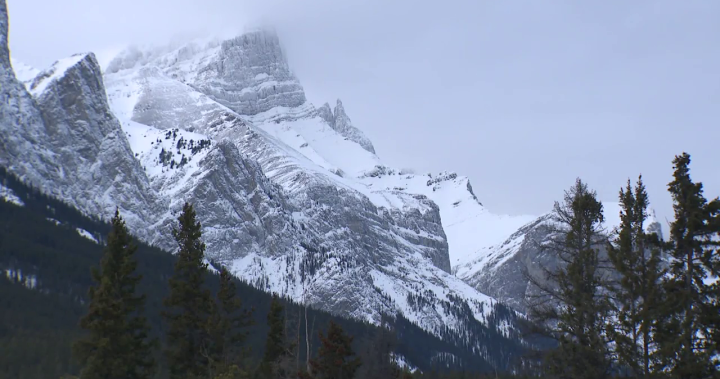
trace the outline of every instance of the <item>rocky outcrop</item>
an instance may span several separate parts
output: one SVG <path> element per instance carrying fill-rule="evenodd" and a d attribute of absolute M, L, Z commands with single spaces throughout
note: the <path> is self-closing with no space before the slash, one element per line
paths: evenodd
<path fill-rule="evenodd" d="M 273 31 L 259 30 L 222 42 L 218 52 L 209 63 L 199 70 L 190 84 L 219 103 L 242 115 L 252 115 L 270 110 L 276 107 L 295 107 L 304 104 L 306 99 L 301 85 L 290 71 L 277 35 Z"/>
<path fill-rule="evenodd" d="M 37 182 L 53 174 L 57 168 L 53 153 L 36 147 L 42 143 L 45 126 L 40 112 L 35 102 L 22 83 L 17 80 L 11 65 L 8 44 L 8 15 L 5 1 L 0 1 L 0 165 L 5 166 L 23 179 Z"/>
<path fill-rule="evenodd" d="M 559 258 L 551 251 L 541 247 L 547 244 L 554 229 L 552 225 L 553 221 L 551 214 L 546 214 L 520 228 L 501 244 L 490 247 L 477 253 L 478 258 L 455 269 L 455 274 L 480 291 L 491 296 L 521 312 L 527 312 L 529 296 L 537 290 L 529 283 L 528 276 L 541 281 L 545 279 L 544 267 L 552 271 L 557 268 L 560 263 Z M 661 226 L 651 210 L 646 227 L 647 233 L 656 233 L 662 237 Z M 616 215 L 620 205 L 616 203 L 605 203 L 605 212 L 606 218 L 613 219 L 611 215 Z M 614 220 L 605 225 L 605 230 L 610 233 L 620 220 Z M 600 247 L 600 254 L 607 254 L 604 249 Z"/>
<path fill-rule="evenodd" d="M 35 99 L 15 77 L 7 53 L 7 32 L 2 30 L 3 45 L 0 49 L 1 91 L 4 101 L 0 105 L 0 164 L 43 191 L 61 198 L 86 213 L 101 217 L 111 215 L 116 206 L 120 207 L 129 219 L 140 225 L 147 220 L 155 201 L 150 194 L 146 177 L 135 159 L 117 120 L 110 111 L 107 103 L 100 69 L 93 54 L 82 54 L 59 61 L 49 69 L 40 73 L 28 87 L 37 91 Z M 7 14 L 3 1 L 2 8 L 1 27 L 7 27 Z"/>
<path fill-rule="evenodd" d="M 39 74 L 30 85 L 31 91 L 37 91 L 35 97 L 46 125 L 44 147 L 54 152 L 56 162 L 60 168 L 58 175 L 52 179 L 53 184 L 51 193 L 68 200 L 80 210 L 103 218 L 111 216 L 117 206 L 122 210 L 125 218 L 146 230 L 153 213 L 157 212 L 160 205 L 149 189 L 149 184 L 146 176 L 134 155 L 118 121 L 109 108 L 101 71 L 93 53 L 68 58 L 71 62 L 63 66 L 64 61 L 59 62 L 49 69 Z"/>
<path fill-rule="evenodd" d="M 341 135 L 352 141 L 357 143 L 366 150 L 374 154 L 376 153 L 372 142 L 366 137 L 364 133 L 352 125 L 350 118 L 346 114 L 344 107 L 340 99 L 339 98 L 333 112 L 331 111 L 328 103 L 326 103 L 317 110 L 317 115 L 324 120 L 336 131 Z"/>
<path fill-rule="evenodd" d="M 6 88 L 22 88 L 23 97 L 2 110 L 19 121 L 2 124 L 2 142 L 16 150 L 3 150 L 2 162 L 51 194 L 55 194 L 87 213 L 104 216 L 118 204 L 132 231 L 145 240 L 168 249 L 175 248 L 169 232 L 184 201 L 193 202 L 201 223 L 208 256 L 259 288 L 278 293 L 337 314 L 378 323 L 383 314 L 402 314 L 426 331 L 449 338 L 488 359 L 489 345 L 481 337 L 493 332 L 502 340 L 514 330 L 514 315 L 450 274 L 448 245 L 438 205 L 427 196 L 395 188 L 373 190 L 382 184 L 361 182 L 354 174 L 373 167 L 377 160 L 371 143 L 351 123 L 340 101 L 331 113 L 329 107 L 316 109 L 305 100 L 303 89 L 290 71 L 275 33 L 260 30 L 226 41 L 214 41 L 162 48 L 148 52 L 134 49 L 112 62 L 106 77 L 111 113 L 100 72 L 93 54 L 78 55 L 58 62 L 28 83 L 34 99 L 17 80 L 1 83 L 4 96 Z M 443 191 L 442 182 L 427 186 L 425 177 L 414 178 L 426 192 Z M 12 166 L 13 154 L 26 166 Z M 30 145 L 31 154 L 21 150 Z"/>

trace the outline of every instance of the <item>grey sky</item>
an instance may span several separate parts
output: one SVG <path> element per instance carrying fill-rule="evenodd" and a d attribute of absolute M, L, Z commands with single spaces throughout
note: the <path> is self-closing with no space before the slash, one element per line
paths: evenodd
<path fill-rule="evenodd" d="M 614 200 L 627 178 L 643 174 L 655 207 L 662 218 L 673 216 L 665 185 L 671 178 L 673 156 L 687 150 L 693 157 L 693 177 L 705 183 L 708 198 L 720 193 L 720 1 L 665 0 L 651 1 L 552 1 L 282 0 L 136 0 L 114 1 L 82 0 L 9 0 L 12 54 L 18 59 L 42 68 L 61 56 L 132 42 L 161 43 L 179 34 L 229 33 L 249 23 L 274 24 L 283 41 L 292 67 L 315 105 L 341 98 L 353 122 L 372 139 L 380 156 L 390 165 L 434 172 L 447 169 L 469 176 L 480 200 L 494 212 L 539 214 L 548 210 L 579 175 L 605 199 Z"/>

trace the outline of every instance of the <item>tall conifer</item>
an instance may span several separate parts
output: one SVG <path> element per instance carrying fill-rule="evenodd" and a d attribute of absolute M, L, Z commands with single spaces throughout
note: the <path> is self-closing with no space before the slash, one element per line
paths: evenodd
<path fill-rule="evenodd" d="M 228 375 L 235 370 L 235 377 L 245 370 L 245 360 L 249 353 L 249 347 L 244 345 L 248 333 L 247 329 L 252 323 L 252 311 L 242 309 L 242 301 L 237 297 L 235 285 L 232 276 L 224 266 L 220 271 L 220 285 L 208 324 L 209 333 L 212 341 L 209 356 L 214 366 L 213 371 L 219 374 Z"/>
<path fill-rule="evenodd" d="M 613 287 L 617 308 L 618 322 L 613 334 L 619 363 L 622 370 L 629 370 L 631 375 L 637 377 L 648 377 L 655 371 L 656 355 L 656 346 L 653 340 L 658 318 L 658 307 L 662 301 L 661 280 L 662 275 L 660 241 L 656 234 L 647 234 L 645 230 L 649 203 L 645 188 L 640 175 L 634 190 L 629 179 L 626 188 L 620 190 L 619 198 L 621 207 L 620 216 L 621 222 L 612 244 L 609 245 L 608 254 L 614 268 L 620 276 L 618 283 Z"/>
<path fill-rule="evenodd" d="M 345 334 L 341 327 L 331 320 L 326 336 L 320 331 L 320 337 L 321 343 L 319 348 L 317 357 L 311 360 L 312 373 L 312 377 L 316 379 L 352 379 L 361 364 L 360 358 L 356 357 L 351 345 L 354 338 Z"/>
<path fill-rule="evenodd" d="M 213 304 L 210 292 L 205 285 L 207 265 L 204 261 L 205 244 L 201 240 L 201 224 L 196 219 L 196 213 L 190 203 L 185 203 L 182 212 L 178 218 L 178 227 L 172 231 L 178 247 L 177 258 L 173 275 L 169 281 L 170 293 L 164 301 L 165 309 L 163 313 L 167 323 L 166 348 L 166 356 L 171 378 L 198 378 L 207 377 L 211 372 L 209 357 L 211 342 L 207 327 Z"/>
<path fill-rule="evenodd" d="M 674 158 L 674 180 L 668 184 L 669 191 L 672 197 L 675 216 L 670 228 L 670 246 L 671 259 L 668 277 L 664 284 L 668 299 L 663 304 L 663 323 L 657 338 L 660 343 L 660 352 L 668 369 L 674 377 L 692 379 L 718 377 L 718 342 L 713 339 L 717 336 L 718 300 L 719 296 L 717 282 L 713 284 L 711 278 L 718 276 L 718 246 L 720 242 L 718 218 L 720 213 L 720 202 L 717 198 L 709 202 L 703 195 L 703 187 L 701 183 L 694 183 L 690 177 L 690 157 L 686 152 Z"/>
<path fill-rule="evenodd" d="M 610 301 L 604 288 L 608 288 L 607 267 L 600 254 L 600 250 L 607 242 L 601 226 L 603 219 L 603 207 L 594 193 L 578 178 L 575 184 L 565 195 L 563 203 L 555 203 L 552 220 L 550 238 L 542 249 L 558 258 L 559 264 L 554 268 L 544 268 L 545 278 L 529 277 L 532 285 L 538 289 L 538 295 L 533 297 L 530 309 L 535 320 L 545 326 L 549 336 L 557 341 L 557 349 L 549 353 L 544 361 L 549 377 L 576 379 L 599 379 L 609 377 L 611 369 L 611 352 L 608 347 L 609 337 L 607 331 L 611 309 Z"/>
<path fill-rule="evenodd" d="M 155 367 L 152 352 L 152 343 L 148 338 L 149 325 L 142 315 L 145 296 L 136 294 L 136 287 L 142 276 L 135 273 L 137 263 L 134 257 L 136 249 L 118 209 L 116 211 L 99 269 L 93 269 L 92 276 L 96 284 L 89 291 L 90 300 L 88 313 L 81 319 L 80 326 L 89 332 L 88 336 L 74 344 L 74 349 L 82 365 L 80 379 L 142 379 L 152 377 Z"/>
<path fill-rule="evenodd" d="M 297 373 L 297 367 L 292 366 L 287 364 L 292 356 L 292 344 L 286 339 L 285 332 L 285 317 L 283 311 L 283 307 L 277 295 L 274 295 L 272 300 L 269 312 L 267 316 L 267 322 L 269 327 L 264 354 L 260 366 L 258 370 L 257 377 L 261 379 L 272 379 L 290 377 L 295 377 Z"/>

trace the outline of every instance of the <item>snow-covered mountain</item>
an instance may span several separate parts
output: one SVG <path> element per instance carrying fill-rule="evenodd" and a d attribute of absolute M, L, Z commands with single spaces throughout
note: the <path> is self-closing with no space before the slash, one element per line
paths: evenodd
<path fill-rule="evenodd" d="M 87 214 L 107 218 L 119 207 L 133 233 L 145 241 L 172 251 L 174 247 L 170 231 L 184 202 L 193 202 L 202 225 L 208 256 L 253 285 L 335 313 L 376 323 L 386 314 L 400 314 L 428 332 L 468 347 L 493 365 L 500 365 L 496 353 L 522 340 L 516 329 L 518 314 L 506 305 L 522 312 L 528 288 L 523 272 L 535 273 L 542 266 L 553 266 L 553 258 L 537 248 L 548 236 L 549 217 L 493 215 L 476 197 L 468 178 L 452 172 L 422 175 L 385 165 L 369 139 L 352 122 L 342 101 L 317 107 L 307 101 L 302 85 L 290 70 L 277 36 L 270 30 L 253 30 L 230 40 L 208 39 L 156 47 L 129 47 L 102 68 L 91 52 L 60 59 L 48 69 L 38 70 L 11 59 L 7 47 L 7 8 L 0 0 L 0 94 L 6 101 L 0 102 L 0 164 L 47 193 L 59 197 Z M 607 228 L 617 225 L 617 204 L 606 203 Z M 0 186 L 0 196 L 11 201 L 16 197 Z M 659 231 L 656 221 L 649 226 Z"/>
<path fill-rule="evenodd" d="M 480 251 L 471 259 L 459 265 L 454 267 L 454 274 L 478 290 L 493 297 L 517 310 L 526 311 L 526 301 L 533 290 L 527 280 L 527 274 L 535 278 L 543 278 L 542 267 L 549 268 L 555 267 L 558 262 L 557 257 L 540 247 L 549 240 L 553 221 L 551 213 L 547 213 L 521 227 L 500 243 L 486 247 Z M 616 202 L 603 202 L 605 220 L 602 226 L 605 232 L 609 234 L 620 225 L 620 204 Z M 654 210 L 651 209 L 645 225 L 647 233 L 656 233 L 662 238 L 661 226 L 656 218 Z"/>
<path fill-rule="evenodd" d="M 118 206 L 132 231 L 144 240 L 170 250 L 174 247 L 169 232 L 184 201 L 193 202 L 203 227 L 208 256 L 256 286 L 341 315 L 378 323 L 382 314 L 400 314 L 431 333 L 464 345 L 495 366 L 499 339 L 506 347 L 517 343 L 516 314 L 451 274 L 451 263 L 469 259 L 479 248 L 495 242 L 528 220 L 490 214 L 476 198 L 467 179 L 450 173 L 420 175 L 392 169 L 382 163 L 369 139 L 353 125 L 343 105 L 315 107 L 306 100 L 302 86 L 290 70 L 275 33 L 259 29 L 229 40 L 208 40 L 150 49 L 130 48 L 112 60 L 103 73 L 92 52 L 65 58 L 30 78 L 33 69 L 9 60 L 7 45 L 7 8 L 0 0 L 0 92 L 7 101 L 0 103 L 0 164 L 42 190 L 63 199 L 85 213 L 108 218 Z M 23 67 L 23 75 L 18 81 L 12 67 Z"/>
<path fill-rule="evenodd" d="M 278 292 L 323 308 L 376 323 L 382 313 L 400 313 L 438 334 L 447 327 L 461 331 L 465 322 L 448 310 L 469 307 L 475 322 L 484 322 L 490 315 L 494 302 L 451 275 L 447 231 L 468 221 L 461 217 L 491 217 L 476 200 L 466 179 L 447 173 L 438 176 L 402 173 L 384 166 L 367 138 L 351 122 L 340 100 L 332 112 L 328 104 L 318 108 L 307 102 L 300 84 L 289 70 L 276 35 L 266 31 L 254 31 L 229 41 L 200 41 L 181 46 L 145 51 L 138 49 L 127 50 L 110 63 L 104 75 L 111 107 L 123 126 L 157 193 L 182 199 L 196 191 L 209 167 L 226 167 L 216 164 L 202 168 L 202 154 L 195 160 L 181 149 L 184 142 L 207 140 L 211 147 L 220 143 L 236 147 L 247 159 L 258 163 L 270 189 L 277 185 L 276 195 L 258 201 L 274 202 L 273 227 L 261 225 L 267 217 L 232 219 L 196 200 L 202 222 L 214 230 L 205 234 L 212 257 L 228 265 L 235 274 L 267 290 Z M 234 228 L 239 221 L 263 227 L 251 234 Z M 471 253 L 459 232 L 457 236 L 458 256 Z M 421 306 L 407 299 L 417 296 L 427 297 L 427 304 Z M 451 207 L 444 218 L 438 203 Z M 227 201 L 220 193 L 212 204 Z"/>

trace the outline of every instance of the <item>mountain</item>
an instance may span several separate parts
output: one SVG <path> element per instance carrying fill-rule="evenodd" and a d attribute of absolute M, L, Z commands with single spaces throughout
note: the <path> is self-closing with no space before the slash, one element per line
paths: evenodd
<path fill-rule="evenodd" d="M 543 244 L 549 241 L 553 216 L 549 213 L 541 216 L 520 228 L 501 243 L 483 249 L 474 259 L 455 267 L 454 274 L 478 290 L 493 297 L 517 310 L 526 312 L 526 301 L 533 290 L 528 281 L 526 273 L 536 278 L 543 278 L 542 267 L 551 268 L 556 267 L 559 259 L 552 253 L 542 249 Z M 620 204 L 616 202 L 603 202 L 605 220 L 602 226 L 608 236 L 620 223 Z M 660 223 L 656 218 L 654 210 L 651 209 L 646 224 L 646 232 L 651 233 L 657 233 L 662 239 L 662 232 Z"/>
<path fill-rule="evenodd" d="M 0 349 L 0 378 L 57 378 L 70 374 L 77 374 L 78 368 L 71 354 L 71 343 L 83 334 L 77 320 L 87 311 L 88 291 L 92 283 L 91 268 L 98 265 L 104 240 L 111 228 L 109 224 L 85 216 L 69 205 L 27 186 L 0 166 L 0 242 Z M 462 369 L 476 371 L 488 371 L 492 367 L 479 358 L 471 348 L 428 334 L 401 316 L 390 321 L 398 337 L 394 352 L 398 360 L 425 371 L 433 369 Z M 137 290 L 146 295 L 146 312 L 152 337 L 162 337 L 162 300 L 169 291 L 167 279 L 172 273 L 175 262 L 174 256 L 140 242 L 135 256 L 138 262 L 137 268 L 142 277 Z M 271 300 L 270 295 L 238 280 L 235 284 L 244 307 L 252 307 L 254 324 L 248 331 L 247 343 L 254 359 L 261 359 L 267 331 L 266 317 Z M 379 329 L 367 323 L 335 316 L 309 308 L 308 313 L 312 350 L 321 346 L 317 331 L 326 329 L 330 319 L 354 337 L 353 349 L 365 360 L 371 359 L 362 355 Z M 301 305 L 285 300 L 284 305 L 289 322 L 293 325 L 304 312 Z M 219 285 L 218 275 L 208 274 L 206 280 L 209 289 L 216 291 Z M 503 336 L 489 332 L 484 338 L 508 347 Z M 305 340 L 300 342 L 300 361 L 305 362 Z M 301 339 L 305 336 L 305 324 L 301 321 L 298 326 Z M 521 354 L 521 345 L 515 344 L 509 352 Z"/>
<path fill-rule="evenodd" d="M 14 75 L 7 48 L 7 9 L 2 1 L 2 39 L 0 43 L 0 94 L 9 101 L 0 103 L 0 164 L 43 192 L 56 197 L 88 215 L 107 219 L 118 206 L 133 234 L 151 245 L 173 251 L 170 229 L 183 202 L 192 201 L 202 223 L 208 256 L 254 287 L 336 314 L 377 324 L 383 315 L 398 315 L 430 334 L 467 349 L 491 367 L 507 367 L 506 353 L 523 341 L 518 331 L 518 314 L 451 274 L 451 263 L 464 259 L 526 222 L 526 218 L 501 217 L 488 212 L 476 198 L 467 179 L 452 173 L 418 175 L 384 166 L 369 140 L 351 122 L 340 100 L 331 113 L 328 105 L 318 108 L 307 102 L 303 88 L 289 68 L 277 36 L 271 31 L 255 30 L 229 40 L 207 40 L 150 49 L 131 48 L 118 55 L 102 72 L 92 52 L 65 58 L 21 83 Z"/>

